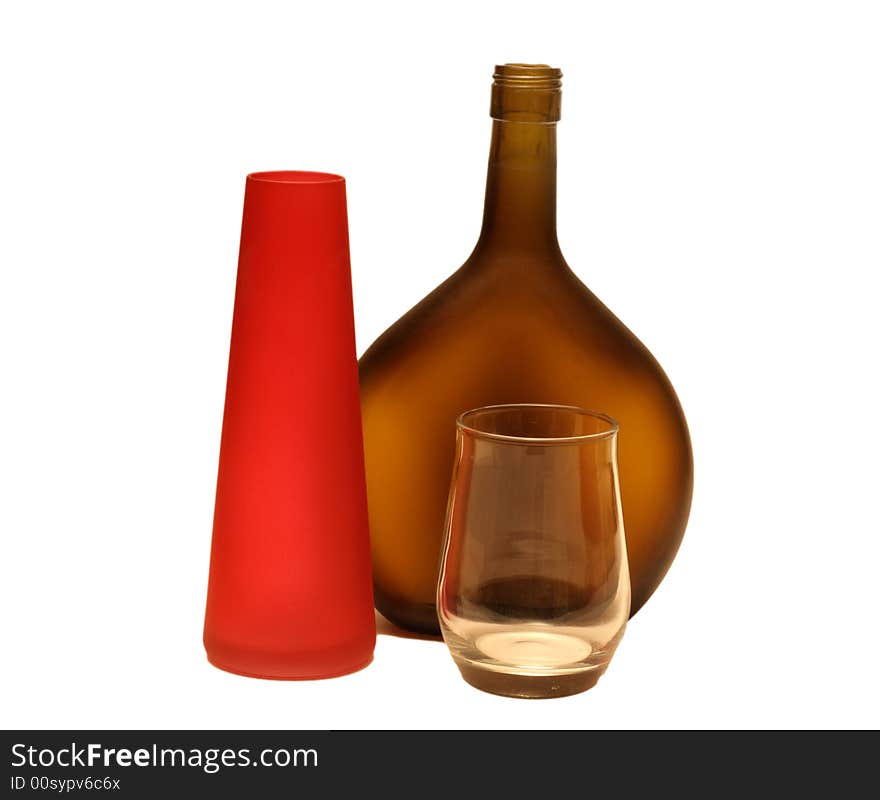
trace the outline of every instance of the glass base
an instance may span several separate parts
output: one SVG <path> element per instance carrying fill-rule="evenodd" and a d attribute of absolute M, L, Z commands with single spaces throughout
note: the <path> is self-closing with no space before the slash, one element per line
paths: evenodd
<path fill-rule="evenodd" d="M 544 699 L 568 696 L 584 692 L 595 686 L 606 669 L 607 665 L 592 667 L 585 670 L 563 674 L 525 674 L 517 672 L 503 672 L 490 669 L 471 662 L 455 660 L 465 681 L 475 688 L 493 694 L 510 697 L 534 699 Z"/>

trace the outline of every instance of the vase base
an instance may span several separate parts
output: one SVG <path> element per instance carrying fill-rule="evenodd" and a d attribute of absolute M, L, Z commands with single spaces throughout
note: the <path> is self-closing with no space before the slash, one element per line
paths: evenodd
<path fill-rule="evenodd" d="M 208 660 L 211 665 L 220 670 L 243 677 L 265 680 L 286 681 L 298 681 L 321 680 L 339 677 L 360 671 L 370 665 L 373 660 L 372 656 L 365 661 L 346 667 L 325 672 L 318 672 L 314 674 L 264 674 L 253 672 L 217 661 L 209 656 Z"/>

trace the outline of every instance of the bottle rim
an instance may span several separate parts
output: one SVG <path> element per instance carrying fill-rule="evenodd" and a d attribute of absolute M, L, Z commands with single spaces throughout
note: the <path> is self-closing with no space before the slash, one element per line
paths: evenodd
<path fill-rule="evenodd" d="M 496 86 L 533 90 L 557 90 L 561 89 L 563 75 L 561 70 L 545 64 L 509 63 L 501 65 L 496 65 L 493 79 Z"/>

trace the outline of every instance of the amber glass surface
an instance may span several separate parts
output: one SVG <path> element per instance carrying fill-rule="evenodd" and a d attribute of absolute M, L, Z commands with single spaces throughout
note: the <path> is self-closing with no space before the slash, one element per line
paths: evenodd
<path fill-rule="evenodd" d="M 541 65 L 507 65 L 497 68 L 492 93 L 493 126 L 482 233 L 472 254 L 461 268 L 384 333 L 361 358 L 360 369 L 369 512 L 376 601 L 379 611 L 396 624 L 413 630 L 438 632 L 435 597 L 448 488 L 455 450 L 455 420 L 464 411 L 482 406 L 516 403 L 551 403 L 598 409 L 619 420 L 619 469 L 631 576 L 633 613 L 645 603 L 665 574 L 679 546 L 689 514 L 693 479 L 691 448 L 685 419 L 674 389 L 650 351 L 581 282 L 565 262 L 556 239 L 556 122 L 559 118 L 561 72 Z"/>

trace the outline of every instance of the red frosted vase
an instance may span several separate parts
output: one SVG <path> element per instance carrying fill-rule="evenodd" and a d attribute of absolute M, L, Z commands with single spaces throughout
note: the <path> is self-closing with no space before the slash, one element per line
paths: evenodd
<path fill-rule="evenodd" d="M 375 630 L 344 182 L 341 176 L 311 172 L 264 172 L 247 177 L 219 466 L 204 635 L 207 657 L 216 667 L 250 676 L 280 679 L 324 678 L 353 671 L 370 663 L 375 643 Z"/>

